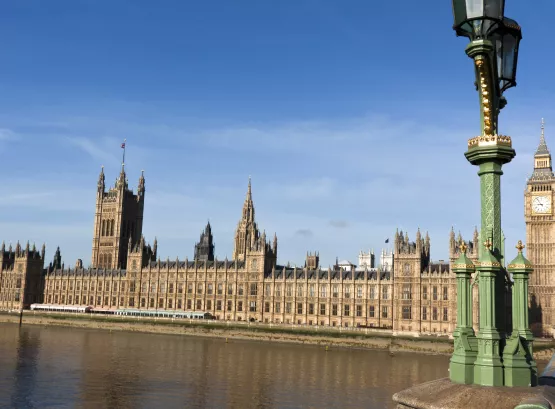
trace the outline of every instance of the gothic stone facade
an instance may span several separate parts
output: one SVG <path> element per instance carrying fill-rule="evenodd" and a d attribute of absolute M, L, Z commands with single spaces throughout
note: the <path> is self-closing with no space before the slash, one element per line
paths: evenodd
<path fill-rule="evenodd" d="M 19 310 L 33 303 L 42 302 L 44 291 L 44 276 L 43 272 L 45 252 L 45 246 L 43 245 L 41 253 L 37 251 L 34 244 L 31 249 L 28 242 L 24 250 L 18 242 L 13 251 L 11 244 L 7 251 L 4 242 L 0 250 L 0 309 L 5 310 Z"/>
<path fill-rule="evenodd" d="M 308 254 L 305 268 L 294 268 L 277 264 L 277 236 L 268 241 L 265 232 L 259 230 L 256 220 L 250 180 L 240 219 L 236 230 L 232 260 L 219 260 L 215 257 L 211 226 L 207 226 L 195 248 L 195 258 L 191 260 L 161 260 L 157 255 L 157 243 L 150 247 L 141 236 L 145 189 L 144 175 L 140 176 L 137 194 L 128 189 L 123 167 L 114 187 L 105 191 L 103 170 L 99 177 L 93 239 L 92 266 L 84 269 L 79 259 L 74 268 L 63 266 L 58 248 L 52 263 L 44 269 L 44 250 L 40 255 L 33 250 L 4 251 L 0 274 L 0 307 L 6 309 L 26 308 L 33 302 L 67 305 L 90 305 L 97 309 L 136 308 L 150 310 L 188 310 L 210 312 L 218 319 L 329 326 L 362 326 L 388 328 L 398 331 L 449 333 L 455 328 L 456 284 L 447 262 L 432 263 L 430 257 L 430 239 L 417 232 L 415 242 L 410 242 L 407 234 L 396 233 L 394 243 L 394 266 L 387 271 L 372 269 L 345 270 L 336 267 L 325 269 L 319 267 L 319 254 Z M 463 239 L 450 233 L 450 262 L 458 258 L 458 245 Z M 478 238 L 475 231 L 474 239 L 468 242 L 471 259 L 477 259 Z"/>
<path fill-rule="evenodd" d="M 144 175 L 140 176 L 137 194 L 128 189 L 128 182 L 123 165 L 120 173 L 113 188 L 105 191 L 105 178 L 103 168 L 100 174 L 97 186 L 96 209 L 95 213 L 92 254 L 92 268 L 115 269 L 125 269 L 129 243 L 137 243 L 141 237 L 144 206 L 145 182 Z"/>

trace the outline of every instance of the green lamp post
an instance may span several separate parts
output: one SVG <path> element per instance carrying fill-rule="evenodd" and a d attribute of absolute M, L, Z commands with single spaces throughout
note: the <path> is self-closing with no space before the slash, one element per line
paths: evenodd
<path fill-rule="evenodd" d="M 460 244 L 460 257 L 451 265 L 452 271 L 456 274 L 457 288 L 457 325 L 453 334 L 454 340 L 454 350 L 449 367 L 450 379 L 457 383 L 472 384 L 474 379 L 474 365 L 477 354 L 477 340 L 473 329 L 472 292 L 471 279 L 472 275 L 475 271 L 475 266 L 466 254 L 467 247 L 463 240 Z"/>
<path fill-rule="evenodd" d="M 529 275 L 533 270 L 531 263 L 525 258 L 522 252 L 525 247 L 520 240 L 516 247 L 518 251 L 518 255 L 508 266 L 508 270 L 512 274 L 514 281 L 514 286 L 512 294 L 513 326 L 513 331 L 509 339 L 507 339 L 503 354 L 503 358 L 505 377 L 505 385 L 510 386 L 537 386 L 537 366 L 533 358 L 533 335 L 529 327 L 528 306 L 528 285 Z"/>
<path fill-rule="evenodd" d="M 507 89 L 516 85 L 516 72 L 519 44 L 522 37 L 520 28 L 516 22 L 504 16 L 505 0 L 453 0 L 454 26 L 457 35 L 469 38 L 470 42 L 466 48 L 466 53 L 474 61 L 481 116 L 481 135 L 468 140 L 468 151 L 464 154 L 470 163 L 479 167 L 481 198 L 481 239 L 484 243 L 476 269 L 479 276 L 479 332 L 477 336 L 477 354 L 475 359 L 472 383 L 488 386 L 504 386 L 504 373 L 502 357 L 505 343 L 505 304 L 506 272 L 504 268 L 501 223 L 501 186 L 502 165 L 510 162 L 515 156 L 510 136 L 498 135 L 498 112 L 507 104 L 503 94 Z M 460 382 L 461 376 L 458 380 L 451 375 L 452 380 Z M 465 383 L 469 381 L 469 376 L 464 376 Z"/>

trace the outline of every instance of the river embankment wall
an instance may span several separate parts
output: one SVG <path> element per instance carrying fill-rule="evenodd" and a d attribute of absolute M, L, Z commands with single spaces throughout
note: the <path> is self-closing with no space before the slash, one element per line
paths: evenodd
<path fill-rule="evenodd" d="M 441 355 L 450 355 L 453 351 L 453 340 L 445 336 L 396 334 L 389 330 L 368 328 L 346 329 L 267 324 L 221 321 L 204 321 L 155 318 L 137 318 L 105 315 L 37 312 L 25 311 L 21 319 L 22 325 L 63 326 L 102 330 L 208 337 L 254 341 L 276 342 L 314 345 L 329 348 L 348 348 L 386 350 L 391 353 L 402 352 Z M 549 360 L 555 351 L 555 342 L 551 340 L 539 340 L 535 345 L 535 360 Z M 20 320 L 20 313 L 0 313 L 0 322 L 18 324 Z"/>

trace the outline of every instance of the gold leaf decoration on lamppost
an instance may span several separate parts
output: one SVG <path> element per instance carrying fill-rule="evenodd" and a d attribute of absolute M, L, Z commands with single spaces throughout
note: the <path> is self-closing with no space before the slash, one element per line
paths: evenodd
<path fill-rule="evenodd" d="M 465 242 L 463 241 L 462 241 L 459 246 L 460 250 L 462 254 L 466 254 L 467 248 L 468 248 Z"/>
<path fill-rule="evenodd" d="M 493 245 L 491 240 L 489 239 L 487 239 L 484 243 L 484 248 L 485 246 L 488 251 L 491 251 L 492 245 Z"/>

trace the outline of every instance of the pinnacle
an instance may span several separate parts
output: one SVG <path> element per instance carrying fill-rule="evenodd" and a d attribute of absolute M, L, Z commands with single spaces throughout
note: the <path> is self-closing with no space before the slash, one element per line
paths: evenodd
<path fill-rule="evenodd" d="M 536 152 L 535 155 L 549 155 L 550 153 L 545 140 L 544 129 L 545 129 L 544 125 L 544 121 L 542 117 L 541 131 L 540 142 Z"/>

